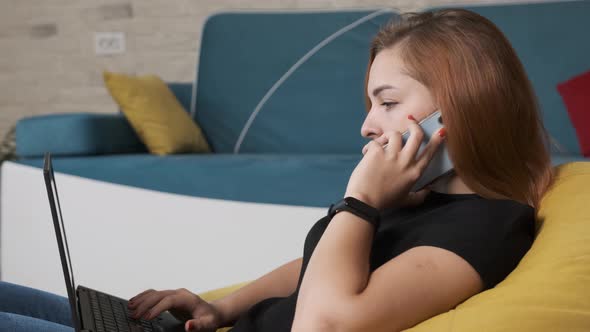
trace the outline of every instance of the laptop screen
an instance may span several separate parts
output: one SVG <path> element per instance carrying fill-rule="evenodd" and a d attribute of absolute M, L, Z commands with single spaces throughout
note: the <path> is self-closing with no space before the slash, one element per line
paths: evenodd
<path fill-rule="evenodd" d="M 80 331 L 81 327 L 77 309 L 77 303 L 75 289 L 75 285 L 67 239 L 56 185 L 53 169 L 51 155 L 49 153 L 45 154 L 44 167 L 44 175 L 51 211 L 55 231 L 64 275 L 65 282 L 72 313 L 72 318 L 76 331 Z"/>

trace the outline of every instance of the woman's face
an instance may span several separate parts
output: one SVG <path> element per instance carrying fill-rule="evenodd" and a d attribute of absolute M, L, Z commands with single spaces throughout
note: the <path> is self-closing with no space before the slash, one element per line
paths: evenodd
<path fill-rule="evenodd" d="M 407 115 L 412 115 L 418 122 L 425 118 L 436 110 L 431 94 L 425 86 L 406 74 L 405 67 L 396 47 L 383 50 L 377 54 L 370 68 L 367 88 L 367 92 L 371 102 L 371 108 L 361 128 L 361 136 L 377 140 L 384 132 L 391 131 L 406 132 L 410 121 Z"/>

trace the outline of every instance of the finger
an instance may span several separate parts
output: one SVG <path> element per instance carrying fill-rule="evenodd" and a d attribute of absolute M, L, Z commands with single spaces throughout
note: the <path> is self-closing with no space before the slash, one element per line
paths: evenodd
<path fill-rule="evenodd" d="M 136 300 L 147 293 L 155 291 L 154 289 L 149 289 L 147 290 L 146 290 L 138 294 L 130 299 L 129 300 L 129 301 L 133 301 Z"/>
<path fill-rule="evenodd" d="M 172 291 L 161 291 L 159 292 L 154 292 L 147 295 L 145 297 L 135 310 L 133 314 L 133 318 L 137 319 L 141 317 L 151 308 L 164 297 L 170 295 Z"/>
<path fill-rule="evenodd" d="M 148 295 L 154 292 L 157 292 L 153 289 L 149 289 L 137 295 L 131 299 L 130 300 L 128 304 L 128 308 L 133 309 L 137 307 Z"/>
<path fill-rule="evenodd" d="M 188 331 L 198 331 L 202 329 L 212 329 L 215 327 L 215 323 L 213 321 L 213 317 L 209 315 L 205 315 L 207 316 L 201 316 L 194 319 L 188 320 L 185 324 L 185 330 Z"/>
<path fill-rule="evenodd" d="M 388 140 L 387 136 L 383 135 L 382 135 L 377 138 L 373 140 L 380 144 L 382 146 L 386 145 Z M 368 144 L 367 144 L 363 147 L 362 152 L 363 156 L 364 155 L 368 149 Z"/>
<path fill-rule="evenodd" d="M 192 319 L 187 321 L 185 324 L 185 331 L 196 331 L 201 330 L 201 329 L 203 326 L 203 324 L 201 323 L 199 318 L 195 318 L 197 319 Z"/>
<path fill-rule="evenodd" d="M 383 146 L 384 145 L 388 143 L 388 136 L 384 133 L 376 139 L 374 140 L 378 143 Z"/>
<path fill-rule="evenodd" d="M 422 173 L 432 159 L 435 153 L 443 141 L 445 136 L 445 132 L 444 127 L 437 131 L 431 136 L 430 140 L 421 154 L 418 158 L 417 162 L 417 166 Z"/>
<path fill-rule="evenodd" d="M 412 161 L 416 159 L 416 156 L 422 143 L 424 139 L 424 133 L 422 129 L 415 120 L 410 120 L 408 130 L 410 133 L 409 137 L 401 153 L 404 159 L 408 161 Z"/>
<path fill-rule="evenodd" d="M 189 332 L 190 331 L 196 331 L 196 319 L 190 319 L 192 320 L 188 320 L 185 324 L 185 331 Z"/>
<path fill-rule="evenodd" d="M 177 301 L 178 297 L 174 294 L 162 298 L 159 302 L 158 302 L 150 309 L 146 312 L 145 319 L 149 320 L 153 319 L 161 313 L 174 307 Z"/>
<path fill-rule="evenodd" d="M 365 154 L 369 152 L 374 150 L 379 151 L 379 150 L 383 151 L 383 149 L 382 145 L 373 140 L 366 144 L 366 150 Z"/>
<path fill-rule="evenodd" d="M 397 131 L 389 131 L 383 134 L 386 136 L 387 140 L 387 145 L 386 150 L 398 152 L 402 149 L 402 140 L 401 133 Z"/>

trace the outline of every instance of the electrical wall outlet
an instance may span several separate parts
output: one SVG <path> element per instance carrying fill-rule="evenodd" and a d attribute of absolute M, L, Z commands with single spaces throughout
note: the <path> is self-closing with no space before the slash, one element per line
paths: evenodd
<path fill-rule="evenodd" d="M 99 55 L 120 54 L 125 52 L 125 34 L 122 32 L 95 32 L 95 54 Z"/>

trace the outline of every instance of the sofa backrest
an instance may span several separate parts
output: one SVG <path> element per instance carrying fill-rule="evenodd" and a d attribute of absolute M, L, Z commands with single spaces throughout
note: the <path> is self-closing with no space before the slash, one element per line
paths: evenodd
<path fill-rule="evenodd" d="M 352 11 L 237 13 L 222 13 L 210 17 L 204 25 L 198 71 L 194 116 L 203 129 L 215 152 L 233 152 L 243 130 L 245 134 L 237 152 L 242 153 L 360 153 L 365 140 L 360 136 L 360 128 L 365 115 L 363 93 L 363 87 L 370 40 L 380 26 L 392 16 L 391 11 L 364 10 Z M 248 131 L 244 129 L 254 111 L 258 111 Z M 331 37 L 335 38 L 322 47 L 322 42 Z M 315 48 L 319 48 L 316 53 L 310 54 Z"/>
<path fill-rule="evenodd" d="M 201 126 L 214 151 L 220 153 L 359 153 L 366 140 L 360 136 L 360 128 L 365 117 L 363 85 L 370 41 L 381 24 L 398 15 L 389 11 L 365 10 L 359 11 L 285 12 L 259 12 L 221 13 L 210 17 L 204 25 L 195 91 L 190 109 L 195 119 Z M 571 153 L 579 153 L 580 149 L 574 127 L 557 89 L 557 85 L 590 68 L 590 45 L 587 41 L 587 34 L 590 29 L 590 1 L 464 7 L 490 18 L 508 37 L 521 59 L 538 95 L 547 129 L 564 150 Z"/>
<path fill-rule="evenodd" d="M 177 99 L 187 112 L 190 112 L 193 89 L 193 83 L 167 83 L 168 86 Z"/>

